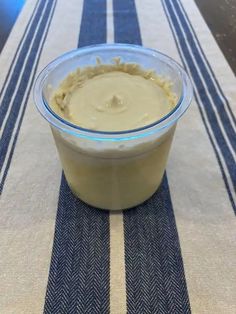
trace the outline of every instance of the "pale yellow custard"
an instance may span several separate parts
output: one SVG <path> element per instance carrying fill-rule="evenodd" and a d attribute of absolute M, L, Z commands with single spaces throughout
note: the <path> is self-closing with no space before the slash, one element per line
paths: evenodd
<path fill-rule="evenodd" d="M 94 67 L 88 67 L 70 74 L 62 83 L 53 95 L 51 105 L 54 111 L 63 118 L 81 127 L 94 130 L 105 131 L 123 131 L 138 128 L 156 122 L 166 115 L 172 110 L 176 100 L 169 83 L 165 81 L 150 71 L 145 71 L 135 64 L 127 64 L 117 63 L 114 65 L 98 65 Z"/>
<path fill-rule="evenodd" d="M 75 195 L 87 203 L 96 207 L 104 209 L 116 210 L 129 208 L 141 203 L 150 197 L 159 186 L 163 176 L 170 147 L 175 128 L 175 125 L 159 134 L 136 140 L 108 141 L 87 139 L 69 135 L 52 126 L 53 133 L 67 181 Z M 176 97 L 172 91 L 170 82 L 160 77 L 151 71 L 141 69 L 138 65 L 121 63 L 117 59 L 114 65 L 103 65 L 98 62 L 97 66 L 79 69 L 67 76 L 57 89 L 53 92 L 50 103 L 51 108 L 61 117 L 78 126 L 87 129 L 102 131 L 124 131 L 139 128 L 157 121 L 170 112 L 176 104 Z"/>

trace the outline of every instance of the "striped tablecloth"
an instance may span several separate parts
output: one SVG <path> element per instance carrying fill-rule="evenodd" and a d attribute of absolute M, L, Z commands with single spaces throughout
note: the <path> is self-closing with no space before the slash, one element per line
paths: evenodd
<path fill-rule="evenodd" d="M 236 100 L 235 77 L 204 22 L 193 0 L 69 0 L 28 0 L 11 33 L 0 58 L 0 83 L 1 87 L 0 126 L 0 314 L 23 314 L 46 313 L 66 314 L 73 313 L 124 313 L 137 314 L 161 313 L 231 314 L 236 313 L 236 199 L 235 195 L 236 179 L 235 155 L 236 143 L 235 104 Z M 36 112 L 31 95 L 32 85 L 38 72 L 50 61 L 61 54 L 76 47 L 105 42 L 117 42 L 138 44 L 156 49 L 174 58 L 184 66 L 193 81 L 195 97 L 190 109 L 178 126 L 165 177 L 159 191 L 148 201 L 134 209 L 116 214 L 89 207 L 73 196 L 66 183 L 48 125 Z"/>

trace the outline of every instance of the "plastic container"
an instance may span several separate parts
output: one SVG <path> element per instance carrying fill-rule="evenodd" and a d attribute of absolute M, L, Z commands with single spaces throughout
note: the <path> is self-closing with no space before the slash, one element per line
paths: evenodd
<path fill-rule="evenodd" d="M 115 210 L 126 209 L 137 205 L 148 199 L 158 188 L 162 180 L 172 140 L 177 122 L 189 106 L 192 96 L 192 86 L 186 73 L 174 60 L 156 51 L 138 46 L 122 44 L 104 44 L 87 47 L 72 51 L 63 55 L 52 62 L 39 74 L 34 87 L 34 99 L 37 107 L 41 114 L 50 124 L 67 182 L 75 195 L 88 204 L 103 209 Z M 102 63 L 111 64 L 114 57 L 120 57 L 123 62 L 131 62 L 139 64 L 143 69 L 152 69 L 158 74 L 172 81 L 173 89 L 178 99 L 176 106 L 169 114 L 152 124 L 141 128 L 118 132 L 102 132 L 81 128 L 66 121 L 52 111 L 49 104 L 51 94 L 68 74 L 79 67 L 95 66 L 97 57 L 101 57 Z"/>

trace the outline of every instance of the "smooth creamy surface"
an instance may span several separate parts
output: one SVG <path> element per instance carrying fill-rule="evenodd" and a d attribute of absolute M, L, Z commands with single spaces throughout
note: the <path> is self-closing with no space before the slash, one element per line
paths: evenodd
<path fill-rule="evenodd" d="M 120 64 L 119 62 L 115 65 L 98 65 L 94 67 L 88 67 L 70 74 L 62 83 L 53 95 L 51 103 L 52 109 L 59 115 L 65 119 L 81 127 L 94 130 L 107 131 L 119 131 L 138 128 L 152 123 L 160 119 L 172 110 L 176 102 L 175 95 L 171 91 L 171 87 L 169 83 L 157 77 L 154 73 L 142 70 L 138 65 L 132 64 Z"/>

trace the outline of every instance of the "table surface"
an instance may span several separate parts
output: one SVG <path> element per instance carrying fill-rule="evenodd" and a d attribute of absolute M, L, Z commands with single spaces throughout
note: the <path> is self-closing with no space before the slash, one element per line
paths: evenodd
<path fill-rule="evenodd" d="M 195 0 L 198 7 L 207 24 L 215 38 L 224 55 L 231 67 L 235 74 L 236 72 L 236 0 Z M 26 0 L 0 0 L 0 53 L 3 48 L 5 43 L 17 17 Z"/>

